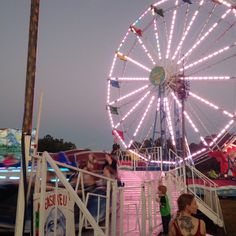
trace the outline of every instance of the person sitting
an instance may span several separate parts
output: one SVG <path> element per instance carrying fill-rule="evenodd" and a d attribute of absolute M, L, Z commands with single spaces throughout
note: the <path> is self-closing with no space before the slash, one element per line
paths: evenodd
<path fill-rule="evenodd" d="M 6 167 L 14 166 L 13 167 L 19 166 L 20 161 L 18 160 L 17 159 L 14 154 L 8 154 L 4 155 L 3 165 Z"/>
<path fill-rule="evenodd" d="M 206 228 L 205 223 L 204 221 L 192 216 L 192 214 L 196 214 L 198 208 L 194 195 L 193 195 L 189 193 L 184 193 L 179 196 L 179 197 L 177 201 L 178 209 L 177 215 L 175 219 L 171 220 L 170 224 L 169 225 L 169 232 L 168 236 L 189 236 L 187 235 L 196 236 L 206 236 Z"/>
<path fill-rule="evenodd" d="M 79 183 L 79 187 L 77 191 L 77 192 L 80 196 L 82 194 L 82 190 L 81 183 L 83 183 L 84 191 L 87 192 L 93 191 L 96 187 L 96 177 L 91 174 L 87 173 L 82 173 L 81 171 L 81 178 Z M 76 188 L 77 183 L 78 179 L 78 173 L 73 173 L 69 180 L 69 181 L 74 188 Z M 86 166 L 82 169 L 94 173 L 94 166 L 90 159 L 89 161 L 88 159 Z"/>
<path fill-rule="evenodd" d="M 109 166 L 112 168 L 115 173 L 117 173 L 117 161 L 110 156 L 109 154 L 105 154 L 105 165 L 104 163 L 103 170 L 104 168 L 104 167 L 108 165 Z"/>
<path fill-rule="evenodd" d="M 114 157 L 117 157 L 119 154 L 120 149 L 120 145 L 118 143 L 114 143 L 112 147 L 111 155 Z"/>
<path fill-rule="evenodd" d="M 85 173 L 84 172 L 83 177 L 84 188 L 87 189 L 89 188 L 90 189 L 94 187 L 95 185 L 96 187 L 96 180 L 95 176 L 94 176 L 90 174 Z M 90 172 L 94 172 L 94 163 L 90 160 L 88 160 L 87 165 L 82 169 Z"/>
<path fill-rule="evenodd" d="M 103 176 L 106 177 L 110 179 L 114 179 L 116 178 L 115 174 L 113 170 L 110 166 L 106 165 L 103 169 Z M 99 188 L 103 188 L 107 186 L 107 181 L 109 180 L 105 179 L 102 178 L 97 181 L 97 185 Z"/>
<path fill-rule="evenodd" d="M 211 170 L 206 173 L 208 174 L 209 178 L 214 179 L 218 179 L 219 177 L 219 176 L 214 169 L 209 169 Z"/>

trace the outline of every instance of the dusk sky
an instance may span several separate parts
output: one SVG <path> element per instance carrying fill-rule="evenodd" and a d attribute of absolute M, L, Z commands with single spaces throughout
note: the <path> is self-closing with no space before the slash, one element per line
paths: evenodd
<path fill-rule="evenodd" d="M 96 150 L 110 150 L 113 142 L 110 125 L 105 107 L 106 103 L 107 78 L 114 54 L 129 26 L 147 8 L 155 1 L 146 0 L 40 0 L 40 16 L 38 38 L 38 48 L 34 108 L 34 127 L 36 127 L 39 97 L 40 90 L 44 93 L 39 137 L 49 134 L 56 138 L 62 138 L 66 141 L 70 141 L 76 144 L 78 148 L 90 148 Z M 30 7 L 30 0 L 0 0 L 0 7 L 0 108 L 1 112 L 0 121 L 0 128 L 22 128 L 27 56 L 28 34 Z"/>
<path fill-rule="evenodd" d="M 75 143 L 78 148 L 90 148 L 94 150 L 111 150 L 113 139 L 111 128 L 106 110 L 107 80 L 115 52 L 129 27 L 155 0 L 40 0 L 40 7 L 37 59 L 34 107 L 34 119 L 33 126 L 36 128 L 40 90 L 44 93 L 39 134 L 40 138 L 48 134 L 56 138 L 60 138 Z M 23 119 L 28 40 L 28 32 L 30 16 L 30 0 L 0 0 L 0 109 L 1 113 L 0 120 L 0 128 L 21 128 Z M 219 84 L 209 101 L 214 101 L 217 105 L 224 104 L 221 109 L 227 109 L 231 112 L 235 112 L 235 79 L 227 86 Z M 223 75 L 228 73 L 235 78 L 234 56 L 229 66 L 230 70 L 224 73 L 223 62 L 211 75 Z M 200 85 L 199 89 L 205 90 L 205 94 L 209 95 L 214 88 Z M 228 91 L 222 97 L 229 99 L 223 102 L 217 91 L 221 92 L 222 88 Z M 231 29 L 230 34 L 231 38 L 235 38 L 235 31 Z M 211 46 L 219 50 L 220 46 L 216 43 Z M 227 21 L 222 29 L 227 31 Z M 208 44 L 212 38 L 215 43 L 214 38 L 209 37 Z"/>

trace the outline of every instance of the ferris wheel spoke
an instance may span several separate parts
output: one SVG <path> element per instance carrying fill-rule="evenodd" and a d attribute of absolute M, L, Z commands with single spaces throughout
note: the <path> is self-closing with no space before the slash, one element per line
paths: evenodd
<path fill-rule="evenodd" d="M 231 55 L 219 60 L 215 62 L 210 64 L 211 65 L 207 65 L 204 67 L 202 67 L 197 70 L 194 71 L 189 74 L 190 75 L 198 74 L 199 73 L 209 69 L 218 65 L 224 62 L 233 58 L 234 57 L 236 57 L 236 53 L 235 53 Z M 234 79 L 234 77 L 231 78 Z"/>
<path fill-rule="evenodd" d="M 207 148 L 202 148 L 202 149 L 193 153 L 192 152 L 189 156 L 188 155 L 186 159 L 187 159 L 191 158 L 192 160 L 192 158 L 197 156 L 207 151 Z"/>
<path fill-rule="evenodd" d="M 193 122 L 189 115 L 186 111 L 184 111 L 184 115 L 187 119 L 189 123 L 195 132 L 199 134 L 199 137 L 201 141 L 202 141 L 205 146 L 208 146 L 208 144 L 204 138 L 203 135 L 202 137 L 199 131 L 199 128 L 197 128 L 196 124 Z"/>
<path fill-rule="evenodd" d="M 120 50 L 123 46 L 127 40 L 130 33 L 131 33 L 131 29 L 129 28 L 121 42 L 117 50 L 117 51 L 121 51 Z"/>
<path fill-rule="evenodd" d="M 170 111 L 169 102 L 167 97 L 165 97 L 164 100 L 164 108 L 166 111 L 167 117 L 167 121 L 169 130 L 171 137 L 172 144 L 175 148 L 176 145 L 174 131 L 172 123 Z"/>
<path fill-rule="evenodd" d="M 236 41 L 235 43 L 231 44 L 233 45 L 227 46 L 216 51 L 196 61 L 184 66 L 184 68 L 180 68 L 180 71 L 182 71 L 186 69 L 188 69 L 197 65 L 213 58 L 220 55 L 220 54 L 224 53 L 230 49 L 231 49 L 236 46 Z"/>
<path fill-rule="evenodd" d="M 148 93 L 145 93 L 143 97 L 139 99 L 135 105 L 127 112 L 115 126 L 115 130 L 116 129 L 131 115 L 132 115 L 132 114 L 145 99 L 150 93 L 150 91 L 146 92 Z"/>
<path fill-rule="evenodd" d="M 132 81 L 136 82 L 141 81 L 142 83 L 142 81 L 146 82 L 149 81 L 149 78 L 145 77 L 111 77 L 110 79 L 115 81 L 122 82 L 134 82 Z"/>
<path fill-rule="evenodd" d="M 228 131 L 230 127 L 234 122 L 234 120 L 230 120 L 224 127 L 217 135 L 212 141 L 209 145 L 211 147 L 214 143 L 215 145 L 221 136 L 222 138 L 222 136 L 226 131 L 227 133 L 227 129 Z"/>
<path fill-rule="evenodd" d="M 114 68 L 117 58 L 118 57 L 114 56 L 111 68 L 109 73 L 109 77 L 111 77 L 113 72 Z"/>
<path fill-rule="evenodd" d="M 163 0 L 159 1 L 153 4 L 154 7 L 155 5 L 155 7 L 160 5 L 168 1 L 171 1 L 169 0 Z"/>
<path fill-rule="evenodd" d="M 212 33 L 214 30 L 219 24 L 231 11 L 231 9 L 228 9 L 220 18 L 220 19 L 211 26 L 205 33 L 205 34 L 198 39 L 190 49 L 186 52 L 182 58 L 178 60 L 177 64 L 180 64 L 186 57 L 190 56 L 190 55 L 193 51 L 195 49 L 200 45 L 203 41 L 204 40 L 209 37 L 210 33 Z"/>
<path fill-rule="evenodd" d="M 118 137 L 119 140 L 126 149 L 127 147 L 127 146 L 123 139 L 122 139 L 120 135 L 116 129 L 113 129 L 113 132 L 117 139 Z"/>
<path fill-rule="evenodd" d="M 231 113 L 216 105 L 201 97 L 192 92 L 189 91 L 189 95 L 193 97 L 199 101 L 212 108 L 216 110 L 218 110 L 222 112 L 222 114 L 223 114 L 231 118 L 231 119 L 233 118 L 235 119 L 236 117 Z"/>
<path fill-rule="evenodd" d="M 151 72 L 151 69 L 145 66 L 131 58 L 125 55 L 120 52 L 117 52 L 116 54 L 119 59 L 125 61 L 129 61 L 143 69 L 149 72 Z"/>
<path fill-rule="evenodd" d="M 201 135 L 199 131 L 199 130 L 196 125 L 192 120 L 189 115 L 185 110 L 184 113 L 184 118 L 185 116 L 188 122 L 192 128 L 194 132 L 198 134 L 199 138 L 204 144 L 206 146 L 208 146 L 207 142 L 205 140 Z M 182 105 L 179 100 L 174 94 L 173 91 L 171 94 L 174 99 L 175 100 L 177 105 L 178 105 L 179 109 L 182 108 Z"/>
<path fill-rule="evenodd" d="M 191 4 L 187 4 L 186 10 L 185 10 L 184 25 L 182 28 L 182 36 L 180 40 L 176 50 L 174 50 L 174 55 L 172 57 L 172 61 L 174 60 L 178 52 L 181 48 L 180 48 L 182 44 L 180 45 L 181 42 L 183 38 L 184 32 L 186 32 L 188 19 L 189 11 L 189 5 Z M 181 52 L 180 53 L 181 55 Z"/>
<path fill-rule="evenodd" d="M 193 80 L 197 81 L 197 80 L 201 81 L 204 80 L 208 81 L 207 80 L 211 81 L 222 80 L 229 80 L 236 79 L 236 77 L 232 77 L 228 76 L 224 75 L 226 76 L 195 76 L 197 77 L 191 76 L 187 76 L 180 78 L 183 80 L 185 80 L 189 81 Z"/>
<path fill-rule="evenodd" d="M 222 38 L 226 36 L 226 35 L 230 30 L 234 25 L 235 27 L 236 21 L 236 19 L 229 27 L 225 29 L 225 31 L 220 34 L 217 38 L 214 43 L 216 43 L 222 39 Z"/>
<path fill-rule="evenodd" d="M 152 7 L 151 5 L 148 9 L 143 12 L 144 13 L 140 15 L 140 17 L 131 25 L 135 25 L 143 19 L 152 8 L 150 7 Z"/>
<path fill-rule="evenodd" d="M 141 92 L 149 87 L 150 87 L 150 85 L 146 85 L 142 87 L 131 92 L 126 94 L 121 97 L 119 97 L 119 98 L 115 100 L 110 102 L 109 105 L 113 105 L 119 102 L 121 102 L 121 101 L 130 97 L 136 95 L 136 94 Z"/>
<path fill-rule="evenodd" d="M 184 26 L 184 30 L 181 38 L 178 45 L 172 58 L 172 60 L 176 60 L 175 59 L 178 53 L 181 49 L 185 39 L 189 32 L 194 22 L 197 17 L 201 7 L 203 4 L 204 0 L 201 0 L 200 4 L 199 2 L 199 6 L 198 8 L 193 15 L 193 16 L 190 21 L 187 27 L 186 26 L 186 30 Z M 188 4 L 187 9 L 189 9 L 189 5 Z M 187 20 L 187 16 L 184 18 Z M 187 15 L 187 11 L 186 14 Z"/>
<path fill-rule="evenodd" d="M 205 21 L 204 25 L 201 27 L 200 32 L 196 41 L 200 40 L 199 39 L 203 34 L 203 33 L 209 22 L 214 13 L 215 9 L 216 11 L 217 4 L 214 4 L 212 8 L 209 12 L 207 19 Z"/>
<path fill-rule="evenodd" d="M 153 58 L 147 48 L 144 44 L 141 38 L 143 35 L 143 34 L 142 30 L 137 28 L 133 25 L 130 27 L 132 32 L 135 33 L 136 36 L 140 45 L 144 51 L 147 56 L 150 60 L 153 65 L 155 65 L 155 62 Z"/>
<path fill-rule="evenodd" d="M 231 8 L 232 7 L 232 3 L 231 5 L 228 1 L 222 0 L 217 0 L 216 4 L 222 4 L 226 6 L 227 7 Z"/>
<path fill-rule="evenodd" d="M 155 19 L 153 24 L 154 28 L 155 36 L 156 40 L 156 44 L 158 52 L 158 56 L 159 60 L 162 60 L 162 56 L 160 46 L 159 37 L 157 25 L 156 19 Z"/>
<path fill-rule="evenodd" d="M 138 126 L 137 126 L 135 131 L 132 137 L 132 138 L 129 143 L 128 147 L 131 147 L 132 143 L 133 145 L 134 137 L 136 137 L 144 121 L 144 120 L 148 113 L 149 109 L 150 109 L 153 102 L 155 98 L 155 96 L 152 96 L 144 113 L 139 122 Z"/>
<path fill-rule="evenodd" d="M 179 0 L 175 0 L 175 9 L 172 16 L 171 26 L 170 29 L 168 41 L 166 55 L 166 59 L 170 58 L 169 57 L 171 45 L 173 36 L 173 33 L 175 25 L 177 10 L 177 8 Z"/>

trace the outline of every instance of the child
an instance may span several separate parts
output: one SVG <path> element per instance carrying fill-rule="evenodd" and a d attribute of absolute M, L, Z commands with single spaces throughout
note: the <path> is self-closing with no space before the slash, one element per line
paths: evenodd
<path fill-rule="evenodd" d="M 164 235 L 168 235 L 168 231 L 169 223 L 171 219 L 171 214 L 169 202 L 167 194 L 166 195 L 167 190 L 166 186 L 162 185 L 160 185 L 159 184 L 158 189 L 160 208 L 160 212 L 162 220 L 163 229 L 163 233 Z"/>

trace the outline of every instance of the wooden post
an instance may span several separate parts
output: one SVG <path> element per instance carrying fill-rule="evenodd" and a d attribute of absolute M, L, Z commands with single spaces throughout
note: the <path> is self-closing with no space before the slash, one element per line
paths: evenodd
<path fill-rule="evenodd" d="M 26 196 L 27 192 L 27 172 L 28 166 L 30 145 L 28 145 L 29 141 L 31 137 L 32 129 L 33 108 L 34 98 L 34 91 L 35 81 L 36 65 L 37 43 L 39 13 L 40 0 L 31 0 L 30 26 L 29 27 L 28 51 L 27 64 L 26 81 L 25 92 L 24 115 L 23 119 L 22 132 L 21 144 L 22 148 L 21 169 L 20 181 L 19 185 L 17 205 L 17 209 L 15 229 L 15 236 L 21 236 L 24 234 L 25 218 L 25 213 L 27 206 Z"/>

